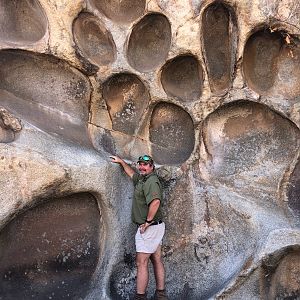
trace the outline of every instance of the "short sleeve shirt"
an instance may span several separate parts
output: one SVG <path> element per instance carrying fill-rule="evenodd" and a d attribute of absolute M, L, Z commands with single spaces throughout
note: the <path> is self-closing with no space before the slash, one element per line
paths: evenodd
<path fill-rule="evenodd" d="M 150 175 L 144 176 L 138 174 L 134 174 L 132 178 L 134 185 L 134 197 L 132 207 L 132 220 L 134 223 L 141 224 L 145 223 L 148 213 L 150 203 L 155 199 L 159 199 L 162 203 L 162 187 L 160 182 L 155 172 L 152 172 Z M 161 205 L 160 205 L 156 214 L 153 220 L 156 221 L 161 220 L 162 216 L 161 211 Z"/>

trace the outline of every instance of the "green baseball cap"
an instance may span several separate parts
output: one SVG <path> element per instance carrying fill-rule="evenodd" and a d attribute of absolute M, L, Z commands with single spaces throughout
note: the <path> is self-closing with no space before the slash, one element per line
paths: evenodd
<path fill-rule="evenodd" d="M 144 154 L 146 155 L 143 155 L 139 157 L 137 162 L 139 163 L 142 162 L 148 164 L 153 164 L 153 160 L 151 156 Z"/>

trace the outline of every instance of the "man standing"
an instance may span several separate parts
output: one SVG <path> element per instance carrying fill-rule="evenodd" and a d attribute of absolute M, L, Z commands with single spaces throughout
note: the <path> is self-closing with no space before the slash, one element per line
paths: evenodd
<path fill-rule="evenodd" d="M 135 238 L 136 249 L 137 277 L 137 284 L 135 300 L 147 300 L 146 292 L 149 276 L 148 267 L 149 258 L 153 265 L 156 282 L 155 300 L 163 300 L 167 299 L 165 292 L 165 270 L 162 262 L 161 245 L 165 230 L 165 224 L 162 220 L 161 206 L 162 198 L 162 186 L 156 174 L 153 159 L 148 155 L 139 156 L 138 165 L 139 175 L 123 160 L 116 156 L 111 156 L 112 162 L 120 164 L 123 168 L 126 174 L 133 180 L 134 188 L 134 195 L 132 207 L 132 220 L 138 227 Z"/>

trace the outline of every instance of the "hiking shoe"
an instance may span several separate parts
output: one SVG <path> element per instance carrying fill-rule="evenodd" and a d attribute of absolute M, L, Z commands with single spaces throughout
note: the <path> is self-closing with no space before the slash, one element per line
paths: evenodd
<path fill-rule="evenodd" d="M 146 294 L 137 294 L 136 292 L 134 299 L 135 300 L 147 300 L 147 298 Z"/>
<path fill-rule="evenodd" d="M 166 295 L 165 290 L 156 290 L 154 297 L 154 300 L 168 300 L 167 296 Z"/>

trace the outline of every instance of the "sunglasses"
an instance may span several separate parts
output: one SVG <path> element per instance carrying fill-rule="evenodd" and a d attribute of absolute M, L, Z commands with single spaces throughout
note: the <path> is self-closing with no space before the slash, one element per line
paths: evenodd
<path fill-rule="evenodd" d="M 138 161 L 152 161 L 152 158 L 151 157 L 147 155 L 142 155 L 144 156 L 140 156 L 138 159 Z"/>

